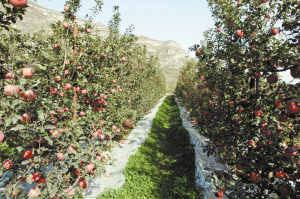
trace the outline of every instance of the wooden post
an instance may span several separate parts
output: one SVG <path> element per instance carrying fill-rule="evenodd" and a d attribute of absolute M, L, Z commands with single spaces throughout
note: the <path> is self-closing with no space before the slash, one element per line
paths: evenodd
<path fill-rule="evenodd" d="M 78 53 L 76 47 L 76 40 L 78 36 L 78 24 L 74 24 L 73 33 L 73 34 L 75 38 L 75 40 L 73 52 L 74 62 L 74 66 L 78 65 L 77 64 L 77 55 Z M 73 90 L 74 94 L 73 99 L 73 103 L 77 103 L 78 96 L 76 90 L 75 86 L 73 86 Z M 77 120 L 77 107 L 74 108 L 73 120 Z"/>

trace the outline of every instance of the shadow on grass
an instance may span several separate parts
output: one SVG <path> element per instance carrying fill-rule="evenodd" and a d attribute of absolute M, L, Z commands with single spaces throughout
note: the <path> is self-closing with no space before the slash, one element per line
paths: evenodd
<path fill-rule="evenodd" d="M 173 198 L 202 198 L 200 191 L 195 184 L 195 158 L 193 146 L 189 143 L 189 135 L 182 125 L 182 121 L 180 117 L 180 111 L 173 96 L 168 96 L 164 101 L 153 120 L 152 128 L 145 142 L 134 155 L 131 156 L 124 172 L 126 181 L 124 185 L 121 189 L 111 189 L 99 195 L 98 198 Z"/>

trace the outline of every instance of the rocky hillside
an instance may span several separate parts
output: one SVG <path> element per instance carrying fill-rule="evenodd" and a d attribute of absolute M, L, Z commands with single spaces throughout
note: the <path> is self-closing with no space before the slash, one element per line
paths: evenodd
<path fill-rule="evenodd" d="M 158 56 L 160 60 L 162 69 L 166 77 L 167 81 L 167 86 L 170 88 L 174 88 L 175 84 L 181 68 L 185 62 L 191 58 L 189 54 L 180 47 L 179 44 L 173 41 L 159 41 L 155 40 L 142 36 L 138 36 L 138 43 L 142 45 L 146 45 L 149 52 L 154 55 Z M 63 20 L 64 18 L 62 13 L 44 8 L 36 4 L 30 0 L 28 0 L 28 6 L 27 11 L 22 21 L 18 21 L 16 24 L 12 24 L 12 27 L 19 29 L 25 33 L 31 33 L 41 28 L 45 29 L 50 31 L 49 25 L 59 20 Z M 100 30 L 100 36 L 107 37 L 109 32 L 107 26 L 99 22 L 94 24 L 96 29 Z M 84 24 L 84 20 L 77 16 L 77 21 L 79 25 Z"/>

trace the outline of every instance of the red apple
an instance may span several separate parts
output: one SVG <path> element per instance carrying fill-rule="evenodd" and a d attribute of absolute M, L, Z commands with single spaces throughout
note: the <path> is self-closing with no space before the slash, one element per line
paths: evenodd
<path fill-rule="evenodd" d="M 70 7 L 64 6 L 65 13 L 66 12 L 68 12 L 69 8 Z"/>
<path fill-rule="evenodd" d="M 271 35 L 273 35 L 273 36 L 279 33 L 279 29 L 275 28 L 274 27 L 271 31 Z"/>
<path fill-rule="evenodd" d="M 103 159 L 101 154 L 99 155 L 97 155 L 96 158 L 98 160 L 101 162 Z"/>
<path fill-rule="evenodd" d="M 41 176 L 37 183 L 38 184 L 43 184 L 46 180 L 47 179 L 43 176 Z"/>
<path fill-rule="evenodd" d="M 286 121 L 287 117 L 285 114 L 280 114 L 282 115 L 278 115 L 278 120 L 284 122 Z"/>
<path fill-rule="evenodd" d="M 282 103 L 278 100 L 277 99 L 274 103 L 274 106 L 281 107 L 282 105 Z"/>
<path fill-rule="evenodd" d="M 124 62 L 126 62 L 126 57 L 122 57 L 121 61 Z"/>
<path fill-rule="evenodd" d="M 76 148 L 70 145 L 69 145 L 68 149 L 72 151 L 76 151 Z"/>
<path fill-rule="evenodd" d="M 56 82 L 58 82 L 62 80 L 62 77 L 60 76 L 55 76 L 55 78 L 54 78 Z"/>
<path fill-rule="evenodd" d="M 32 151 L 30 150 L 24 150 L 22 154 L 22 157 L 26 159 L 29 159 L 33 157 Z"/>
<path fill-rule="evenodd" d="M 86 31 L 87 33 L 91 33 L 92 29 L 91 28 L 87 28 Z"/>
<path fill-rule="evenodd" d="M 98 131 L 96 131 L 93 133 L 93 137 L 97 138 L 99 135 Z"/>
<path fill-rule="evenodd" d="M 278 80 L 278 76 L 275 74 L 271 74 L 273 75 L 269 75 L 267 78 L 267 82 L 271 84 L 272 83 L 276 83 Z"/>
<path fill-rule="evenodd" d="M 76 87 L 76 92 L 81 92 L 81 91 L 80 87 Z"/>
<path fill-rule="evenodd" d="M 34 76 L 34 70 L 31 68 L 23 68 L 22 71 L 22 76 L 24 76 L 26 78 L 30 78 Z"/>
<path fill-rule="evenodd" d="M 288 102 L 286 105 L 286 110 L 287 114 L 292 114 L 296 115 L 296 114 L 300 113 L 300 107 L 296 106 L 299 105 L 294 102 Z"/>
<path fill-rule="evenodd" d="M 38 197 L 40 194 L 40 189 L 37 187 L 32 188 L 29 192 L 29 196 L 32 198 Z"/>
<path fill-rule="evenodd" d="M 237 4 L 238 7 L 242 6 L 242 2 L 239 1 Z"/>
<path fill-rule="evenodd" d="M 65 62 L 65 65 L 69 65 L 70 63 L 69 59 L 68 61 L 67 59 Z"/>
<path fill-rule="evenodd" d="M 57 129 L 58 133 L 63 133 L 63 129 L 58 129 L 58 131 Z"/>
<path fill-rule="evenodd" d="M 268 0 L 262 0 L 263 4 L 264 3 L 268 2 Z"/>
<path fill-rule="evenodd" d="M 4 133 L 0 131 L 0 144 L 4 139 Z"/>
<path fill-rule="evenodd" d="M 291 194 L 291 190 L 287 187 L 283 185 L 280 185 L 278 190 L 283 196 L 287 196 Z"/>
<path fill-rule="evenodd" d="M 36 98 L 36 94 L 35 91 L 31 90 L 27 90 L 26 92 L 25 90 L 24 97 L 21 98 L 22 100 L 27 101 L 31 101 L 35 99 Z"/>
<path fill-rule="evenodd" d="M 69 197 L 70 196 L 74 195 L 75 191 L 75 189 L 70 189 L 72 190 L 68 191 L 69 187 L 67 187 L 66 189 L 65 187 L 65 192 L 69 191 L 68 192 Z"/>
<path fill-rule="evenodd" d="M 64 22 L 66 23 L 63 23 L 63 28 L 66 29 L 69 27 L 68 23 Z"/>
<path fill-rule="evenodd" d="M 52 131 L 52 136 L 56 137 L 60 134 L 59 133 L 58 131 L 54 131 L 53 133 Z"/>
<path fill-rule="evenodd" d="M 39 180 L 40 176 L 41 175 L 37 172 L 34 172 L 29 175 L 29 176 L 32 182 L 34 182 L 38 180 Z"/>
<path fill-rule="evenodd" d="M 101 55 L 100 59 L 101 58 L 103 60 L 107 57 L 103 56 L 105 55 Z"/>
<path fill-rule="evenodd" d="M 199 50 L 196 51 L 196 56 L 200 55 L 201 53 L 201 51 Z"/>
<path fill-rule="evenodd" d="M 93 168 L 94 170 L 95 165 L 91 162 L 89 162 L 89 164 L 88 162 L 86 166 L 88 170 L 88 173 L 92 172 Z"/>
<path fill-rule="evenodd" d="M 83 181 L 81 182 L 80 183 L 80 187 L 84 189 L 88 188 L 89 183 Z"/>
<path fill-rule="evenodd" d="M 263 129 L 262 132 L 261 130 L 262 135 L 266 136 L 271 134 L 270 130 Z"/>
<path fill-rule="evenodd" d="M 54 48 L 59 48 L 61 46 L 59 44 L 55 43 L 54 46 Z"/>
<path fill-rule="evenodd" d="M 50 88 L 50 94 L 56 94 L 57 92 L 57 88 Z"/>
<path fill-rule="evenodd" d="M 85 95 L 87 94 L 87 90 L 81 90 L 81 92 L 84 96 Z"/>
<path fill-rule="evenodd" d="M 98 98 L 98 103 L 100 106 L 103 102 L 103 99 L 101 98 L 99 100 Z"/>
<path fill-rule="evenodd" d="M 255 183 L 259 181 L 260 177 L 259 175 L 254 172 L 253 171 L 250 177 L 250 180 L 254 182 Z"/>
<path fill-rule="evenodd" d="M 248 140 L 248 145 L 253 146 L 254 146 L 255 142 L 252 140 Z"/>
<path fill-rule="evenodd" d="M 241 107 L 237 109 L 237 113 L 239 113 L 239 114 L 243 112 L 245 110 L 243 109 L 245 108 Z"/>
<path fill-rule="evenodd" d="M 64 88 L 64 90 L 68 91 L 69 90 L 73 87 L 72 86 L 71 84 L 67 84 Z"/>
<path fill-rule="evenodd" d="M 300 78 L 300 63 L 298 62 L 297 61 L 294 65 L 294 67 L 290 69 L 290 73 L 293 78 Z"/>
<path fill-rule="evenodd" d="M 12 168 L 13 164 L 13 161 L 9 160 L 5 160 L 2 164 L 5 169 L 9 169 Z"/>
<path fill-rule="evenodd" d="M 221 199 L 222 199 L 224 195 L 223 191 L 219 190 L 216 190 L 215 193 L 216 198 Z"/>
<path fill-rule="evenodd" d="M 261 73 L 256 73 L 255 76 L 256 79 L 262 78 L 260 77 L 262 76 Z"/>
<path fill-rule="evenodd" d="M 241 38 L 243 35 L 243 30 L 236 30 L 235 34 L 235 38 Z"/>
<path fill-rule="evenodd" d="M 271 14 L 269 13 L 268 12 L 265 16 L 266 18 L 271 19 Z"/>
<path fill-rule="evenodd" d="M 263 116 L 263 114 L 262 110 L 255 110 L 254 112 L 255 116 Z"/>
<path fill-rule="evenodd" d="M 6 94 L 8 96 L 12 96 L 14 93 L 15 91 L 18 95 L 19 94 L 19 90 L 20 91 L 18 86 L 14 85 L 6 85 L 4 88 L 4 94 Z"/>
<path fill-rule="evenodd" d="M 23 8 L 27 6 L 27 0 L 10 0 L 10 2 L 13 6 L 14 7 L 19 8 Z"/>
<path fill-rule="evenodd" d="M 283 153 L 281 157 L 283 161 L 288 162 L 292 162 L 293 161 L 293 157 L 291 153 Z"/>
<path fill-rule="evenodd" d="M 20 118 L 21 122 L 26 122 L 30 121 L 31 117 L 32 116 L 28 113 L 24 113 Z"/>
<path fill-rule="evenodd" d="M 218 28 L 217 31 L 220 32 L 221 32 L 221 28 Z"/>
<path fill-rule="evenodd" d="M 85 114 L 85 112 L 80 112 L 80 116 L 84 116 Z"/>
<path fill-rule="evenodd" d="M 15 75 L 13 73 L 9 72 L 10 73 L 6 73 L 4 77 L 6 79 L 10 79 L 11 80 L 15 79 Z"/>
<path fill-rule="evenodd" d="M 64 154 L 62 153 L 58 153 L 56 156 L 58 160 L 59 160 L 63 161 L 64 159 Z"/>

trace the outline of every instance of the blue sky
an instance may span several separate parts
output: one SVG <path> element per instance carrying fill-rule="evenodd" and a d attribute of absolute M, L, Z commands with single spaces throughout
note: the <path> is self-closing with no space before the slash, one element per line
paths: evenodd
<path fill-rule="evenodd" d="M 133 33 L 136 35 L 141 35 L 155 40 L 164 41 L 170 40 L 175 41 L 187 52 L 189 47 L 200 43 L 200 40 L 203 40 L 203 32 L 210 28 L 214 28 L 214 22 L 211 16 L 211 13 L 206 0 L 153 0 L 149 1 L 143 0 L 104 0 L 104 4 L 102 8 L 102 12 L 94 19 L 94 22 L 100 22 L 107 25 L 113 14 L 113 6 L 119 6 L 122 21 L 120 32 L 124 33 L 126 29 L 132 24 L 133 24 L 135 28 Z M 36 3 L 46 8 L 58 11 L 63 11 L 66 0 L 37 0 Z M 90 12 L 88 8 L 92 8 L 95 4 L 94 0 L 82 0 L 82 7 L 78 14 L 82 18 Z M 283 73 L 280 73 L 285 81 L 289 82 L 294 79 L 290 75 L 289 70 Z M 194 52 L 190 52 L 191 57 L 195 57 Z M 293 83 L 299 82 L 299 80 L 294 80 Z"/>
<path fill-rule="evenodd" d="M 188 47 L 198 44 L 203 38 L 203 32 L 215 26 L 206 0 L 190 0 L 186 1 L 180 0 L 153 0 L 149 1 L 143 0 L 104 0 L 104 4 L 101 12 L 93 22 L 100 22 L 107 25 L 113 14 L 113 6 L 117 5 L 119 8 L 122 22 L 120 32 L 124 33 L 126 28 L 133 24 L 135 28 L 134 30 L 134 34 L 148 37 L 155 40 L 164 41 L 170 40 L 175 41 L 186 51 L 188 51 Z M 66 0 L 37 0 L 36 3 L 46 8 L 58 11 L 62 11 Z M 83 6 L 78 14 L 82 18 L 89 13 L 89 9 L 95 5 L 94 0 L 82 0 L 82 4 Z M 194 58 L 194 52 L 190 53 Z"/>

